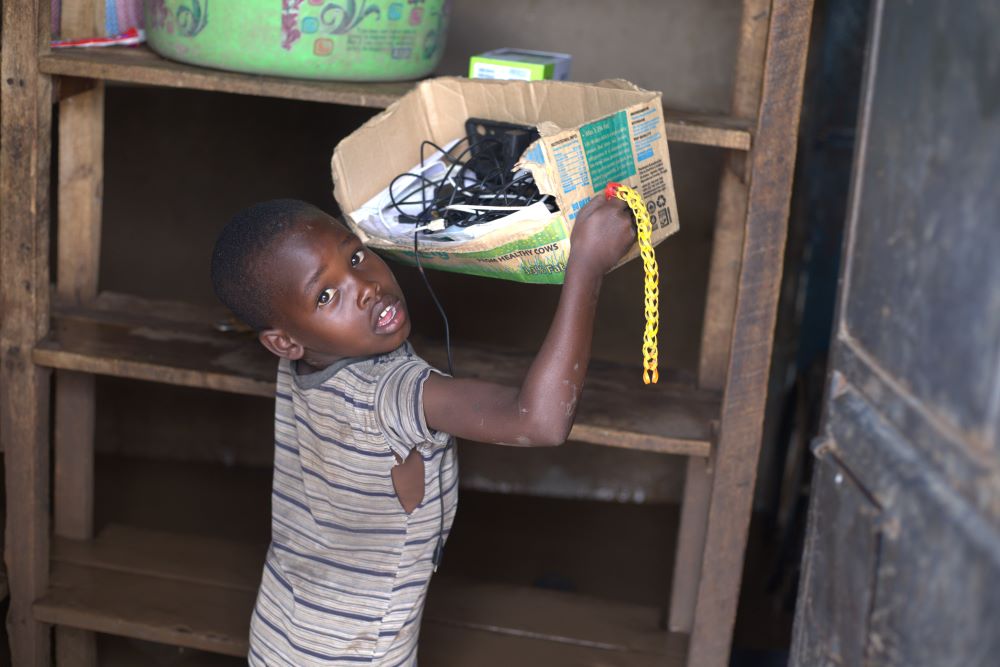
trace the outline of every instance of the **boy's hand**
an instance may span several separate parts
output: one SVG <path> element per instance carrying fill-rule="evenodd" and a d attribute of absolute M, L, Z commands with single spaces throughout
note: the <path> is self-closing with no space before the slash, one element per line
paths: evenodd
<path fill-rule="evenodd" d="M 625 202 L 616 198 L 608 201 L 600 191 L 579 213 L 571 235 L 570 262 L 596 270 L 602 275 L 611 269 L 628 251 L 636 241 L 636 228 L 631 210 Z"/>

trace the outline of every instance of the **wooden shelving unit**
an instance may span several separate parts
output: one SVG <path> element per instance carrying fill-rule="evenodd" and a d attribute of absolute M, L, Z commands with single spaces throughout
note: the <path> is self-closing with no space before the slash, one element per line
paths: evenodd
<path fill-rule="evenodd" d="M 34 605 L 36 616 L 43 622 L 147 640 L 240 657 L 246 656 L 250 612 L 256 592 L 266 545 L 245 544 L 188 536 L 180 540 L 176 535 L 112 525 L 91 541 L 57 539 L 53 545 L 53 566 L 48 593 Z M 578 595 L 455 578 L 437 577 L 423 619 L 430 632 L 449 634 L 440 646 L 457 646 L 456 652 L 431 664 L 465 665 L 461 655 L 476 656 L 478 635 L 484 637 L 504 655 L 534 658 L 545 655 L 571 656 L 587 664 L 630 666 L 680 664 L 687 636 L 661 632 L 658 608 L 603 601 Z M 496 664 L 518 664 L 493 658 Z"/>
<path fill-rule="evenodd" d="M 6 455 L 11 643 L 15 665 L 48 666 L 52 657 L 50 627 L 55 626 L 57 665 L 91 667 L 97 662 L 94 631 L 244 656 L 248 621 L 263 552 L 260 547 L 112 526 L 93 536 L 93 375 L 100 374 L 259 396 L 273 393 L 273 364 L 247 334 L 231 330 L 220 312 L 97 292 L 101 215 L 104 83 L 108 81 L 379 108 L 391 105 L 411 84 L 319 83 L 212 71 L 169 62 L 142 48 L 51 53 L 48 49 L 48 0 L 7 0 L 3 8 L 0 246 L 3 316 L 0 326 L 0 440 Z M 535 589 L 435 580 L 425 620 L 426 663 L 436 665 L 680 665 L 718 667 L 727 664 L 752 498 L 781 269 L 811 7 L 809 0 L 744 0 L 732 113 L 722 117 L 666 111 L 668 140 L 730 150 L 720 188 L 698 378 L 670 378 L 652 391 L 636 387 L 633 369 L 595 363 L 571 438 L 594 444 L 686 456 L 687 466 L 667 631 L 660 627 L 661 611 Z M 516 382 L 528 359 L 517 352 L 470 347 L 454 351 L 462 371 Z M 49 171 L 53 131 L 60 142 L 57 284 L 49 288 Z M 63 34 L 88 34 L 99 27 L 98 3 L 78 2 L 63 13 Z M 432 345 L 421 348 L 433 364 L 443 353 Z M 52 128 L 52 100 L 60 104 L 59 127 Z M 50 379 L 55 376 L 54 402 L 50 408 Z M 50 484 L 50 451 L 56 476 Z"/>

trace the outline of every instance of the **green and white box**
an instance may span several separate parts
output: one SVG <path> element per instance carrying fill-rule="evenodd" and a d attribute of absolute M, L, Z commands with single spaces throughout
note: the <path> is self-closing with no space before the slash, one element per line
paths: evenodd
<path fill-rule="evenodd" d="M 572 58 L 569 54 L 509 48 L 501 48 L 473 56 L 470 60 L 469 78 L 516 80 L 532 81 L 537 80 L 568 80 Z"/>

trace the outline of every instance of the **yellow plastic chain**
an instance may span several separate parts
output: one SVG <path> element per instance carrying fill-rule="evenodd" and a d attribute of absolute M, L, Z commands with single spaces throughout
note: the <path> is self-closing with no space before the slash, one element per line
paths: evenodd
<path fill-rule="evenodd" d="M 640 195 L 634 190 L 624 185 L 609 183 L 606 192 L 608 198 L 615 197 L 626 202 L 632 210 L 637 223 L 637 238 L 644 270 L 644 298 L 645 328 L 643 336 L 643 380 L 645 384 L 658 383 L 658 346 L 657 339 L 659 323 L 658 310 L 658 267 L 651 241 L 652 228 L 648 210 Z"/>

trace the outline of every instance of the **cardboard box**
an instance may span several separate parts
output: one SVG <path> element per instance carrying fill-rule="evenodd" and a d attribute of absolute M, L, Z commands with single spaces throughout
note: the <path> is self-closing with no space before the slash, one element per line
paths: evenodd
<path fill-rule="evenodd" d="M 578 211 L 610 181 L 625 183 L 641 194 L 650 210 L 654 246 L 679 229 L 660 93 L 644 90 L 619 79 L 593 84 L 546 81 L 530 82 L 440 78 L 427 80 L 352 133 L 336 147 L 332 159 L 334 195 L 349 225 L 366 244 L 410 264 L 414 263 L 413 240 L 385 239 L 366 234 L 364 205 L 388 186 L 391 180 L 420 162 L 420 142 L 428 138 L 442 145 L 463 135 L 466 118 L 477 117 L 537 126 L 542 137 L 527 149 L 518 166 L 532 170 L 540 191 L 554 196 L 560 211 L 536 219 L 522 220 L 472 241 L 444 242 L 420 239 L 420 260 L 425 267 L 532 283 L 562 283 L 569 253 L 570 233 Z M 636 246 L 622 263 L 639 255 Z"/>
<path fill-rule="evenodd" d="M 568 80 L 572 58 L 569 54 L 552 52 L 505 48 L 501 48 L 473 56 L 470 60 L 469 78 L 513 80 Z"/>

